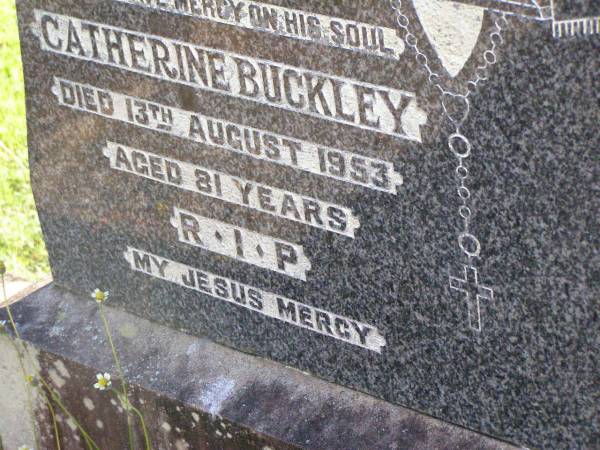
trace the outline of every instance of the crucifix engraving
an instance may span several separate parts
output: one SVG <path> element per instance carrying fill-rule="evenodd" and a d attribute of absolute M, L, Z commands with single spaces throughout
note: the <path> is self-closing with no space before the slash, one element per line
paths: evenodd
<path fill-rule="evenodd" d="M 481 332 L 482 328 L 480 302 L 483 300 L 493 301 L 493 289 L 479 283 L 478 276 L 478 271 L 476 267 L 464 265 L 463 268 L 463 278 L 459 277 L 449 276 L 450 288 L 457 291 L 461 292 L 467 302 L 469 327 L 476 331 Z"/>

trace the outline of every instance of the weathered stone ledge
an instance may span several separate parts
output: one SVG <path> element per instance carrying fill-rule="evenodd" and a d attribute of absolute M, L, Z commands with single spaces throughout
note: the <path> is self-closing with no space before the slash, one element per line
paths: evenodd
<path fill-rule="evenodd" d="M 514 448 L 509 445 L 421 414 L 321 380 L 293 369 L 160 326 L 118 310 L 107 308 L 107 316 L 131 386 L 133 402 L 144 412 L 155 449 L 344 449 L 427 449 L 468 449 L 497 450 Z M 30 346 L 42 373 L 60 392 L 66 404 L 103 449 L 123 449 L 128 446 L 124 414 L 111 393 L 102 393 L 92 387 L 97 372 L 115 372 L 96 306 L 91 299 L 78 298 L 50 284 L 28 295 L 12 307 L 22 336 Z M 26 443 L 20 440 L 31 437 L 28 418 L 13 416 L 25 413 L 24 388 L 14 373 L 18 365 L 8 339 L 4 337 L 0 342 L 0 353 L 5 356 L 0 364 L 0 377 L 13 384 L 2 383 L 2 390 L 10 390 L 12 395 L 0 395 L 0 409 L 11 414 L 0 421 L 0 429 L 8 449 Z M 68 420 L 61 418 L 60 426 L 65 450 L 83 448 L 81 440 Z M 48 416 L 38 398 L 38 420 L 44 433 L 44 448 L 54 448 Z"/>

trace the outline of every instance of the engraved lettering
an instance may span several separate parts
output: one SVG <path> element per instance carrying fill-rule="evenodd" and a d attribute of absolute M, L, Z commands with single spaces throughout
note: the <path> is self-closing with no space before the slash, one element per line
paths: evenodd
<path fill-rule="evenodd" d="M 257 58 L 252 58 L 152 35 L 144 34 L 116 27 L 36 10 L 34 29 L 42 36 L 40 43 L 43 50 L 111 66 L 157 78 L 252 101 L 334 122 L 419 142 L 421 138 L 420 128 L 426 123 L 426 113 L 419 108 L 416 93 L 368 83 Z M 261 10 L 262 17 L 269 21 L 270 15 Z M 99 31 L 86 34 L 83 29 Z"/>
<path fill-rule="evenodd" d="M 148 8 L 236 26 L 286 37 L 373 55 L 398 60 L 405 50 L 405 45 L 393 28 L 385 28 L 374 25 L 285 7 L 258 2 L 246 2 L 231 0 L 116 0 L 126 3 L 138 5 Z"/>
<path fill-rule="evenodd" d="M 395 171 L 391 163 L 341 150 L 320 146 L 314 143 L 253 128 L 157 103 L 58 78 L 55 78 L 55 84 L 52 90 L 61 105 L 74 109 L 88 112 L 204 144 L 311 173 L 366 187 L 372 189 L 395 194 L 403 181 L 402 176 Z"/>
<path fill-rule="evenodd" d="M 140 250 L 129 246 L 123 255 L 133 271 L 140 272 L 151 277 L 178 285 L 220 301 L 225 301 L 236 307 L 246 309 L 325 336 L 380 353 L 387 342 L 377 329 L 369 325 L 320 309 L 242 283 Z"/>
<path fill-rule="evenodd" d="M 279 273 L 294 278 L 306 281 L 306 274 L 311 268 L 311 264 L 305 255 L 301 246 L 216 220 L 212 219 L 175 207 L 171 224 L 177 231 L 178 239 L 182 243 L 202 248 L 210 252 L 219 254 L 241 262 Z"/>

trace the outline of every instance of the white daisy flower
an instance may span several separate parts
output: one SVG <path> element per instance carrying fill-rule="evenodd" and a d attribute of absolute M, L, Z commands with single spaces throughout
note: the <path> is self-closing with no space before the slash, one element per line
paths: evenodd
<path fill-rule="evenodd" d="M 92 292 L 91 297 L 98 303 L 102 303 L 106 301 L 106 300 L 109 296 L 109 291 L 101 291 L 100 289 L 96 289 Z"/>
<path fill-rule="evenodd" d="M 103 391 L 111 387 L 112 384 L 111 379 L 111 375 L 108 373 L 100 373 L 98 374 L 97 375 L 97 381 L 94 385 L 94 388 L 99 389 L 97 390 Z"/>

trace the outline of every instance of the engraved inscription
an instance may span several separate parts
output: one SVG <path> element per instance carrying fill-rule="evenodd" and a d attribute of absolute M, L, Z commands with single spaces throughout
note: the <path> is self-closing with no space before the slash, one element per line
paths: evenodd
<path fill-rule="evenodd" d="M 147 75 L 153 77 L 251 101 L 351 126 L 387 134 L 404 139 L 421 142 L 420 127 L 427 122 L 426 113 L 418 106 L 415 93 L 345 78 L 270 61 L 232 53 L 71 17 L 36 10 L 34 30 L 38 35 L 43 50 Z"/>
<path fill-rule="evenodd" d="M 320 309 L 220 276 L 185 265 L 129 246 L 124 255 L 132 270 L 160 279 L 171 282 L 189 289 L 208 295 L 218 300 L 225 301 L 278 320 L 333 338 L 380 353 L 386 344 L 385 339 L 376 328 L 367 324 Z"/>
<path fill-rule="evenodd" d="M 359 222 L 349 209 L 313 198 L 240 178 L 199 166 L 107 141 L 103 154 L 109 158 L 111 168 L 211 197 L 246 207 L 282 218 L 298 222 L 332 232 L 352 237 L 359 226 Z"/>
<path fill-rule="evenodd" d="M 219 221 L 201 216 L 175 206 L 171 223 L 177 230 L 179 242 L 194 246 L 250 264 L 305 281 L 307 272 L 311 269 L 311 264 L 305 255 L 302 247 L 291 243 Z"/>
<path fill-rule="evenodd" d="M 44 51 L 149 76 L 158 79 L 244 100 L 411 141 L 421 142 L 421 128 L 427 121 L 427 114 L 419 107 L 416 93 L 234 53 L 36 9 L 32 27 Z M 52 91 L 61 106 L 97 115 L 276 164 L 395 195 L 403 180 L 392 163 L 350 152 L 329 147 L 164 104 L 55 77 Z M 109 141 L 102 150 L 111 169 L 334 233 L 353 238 L 361 224 L 350 208 L 299 193 L 243 178 L 186 161 Z M 129 247 L 125 255 L 131 269 L 246 308 L 293 325 L 378 352 L 387 343 L 376 328 L 275 294 Z M 175 229 L 178 242 L 207 252 L 303 281 L 312 267 L 302 245 L 208 217 L 174 205 L 170 223 Z M 374 26 L 363 30 L 364 44 L 371 29 L 383 57 L 396 58 L 404 49 L 386 47 L 380 29 Z M 353 33 L 355 23 L 345 22 L 346 33 Z M 378 53 L 375 47 L 351 49 Z M 164 2 L 146 6 L 162 8 Z"/>
<path fill-rule="evenodd" d="M 149 8 L 212 21 L 264 32 L 276 35 L 378 56 L 397 60 L 405 49 L 404 43 L 394 29 L 344 19 L 266 3 L 229 0 L 224 1 L 202 0 L 116 0 L 121 2 L 143 6 Z"/>
<path fill-rule="evenodd" d="M 327 147 L 286 136 L 203 115 L 134 97 L 55 77 L 53 91 L 61 105 L 153 130 L 260 159 L 379 191 L 396 194 L 398 188 L 403 182 L 403 177 L 395 171 L 392 163 L 346 151 Z"/>

